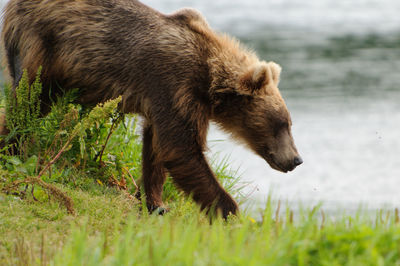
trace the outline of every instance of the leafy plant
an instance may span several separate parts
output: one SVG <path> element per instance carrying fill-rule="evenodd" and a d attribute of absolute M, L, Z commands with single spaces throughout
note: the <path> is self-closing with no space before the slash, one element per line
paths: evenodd
<path fill-rule="evenodd" d="M 97 168 L 94 172 L 103 176 L 112 176 L 113 180 L 117 180 L 116 184 L 120 184 L 113 174 L 113 169 L 121 172 L 121 167 L 108 168 L 108 171 L 102 171 L 101 159 L 108 141 L 113 131 L 119 124 L 122 119 L 116 109 L 122 97 L 98 105 L 89 111 L 84 110 L 78 105 L 71 104 L 76 90 L 69 91 L 62 97 L 58 97 L 57 102 L 53 103 L 50 114 L 45 117 L 41 117 L 40 108 L 40 96 L 42 89 L 40 81 L 41 68 L 39 69 L 34 82 L 30 84 L 26 69 L 18 85 L 14 90 L 6 89 L 6 115 L 7 127 L 11 133 L 4 138 L 5 146 L 0 152 L 1 168 L 11 173 L 18 173 L 19 177 L 14 179 L 15 175 L 3 175 L 14 177 L 6 181 L 7 185 L 3 186 L 3 191 L 9 193 L 18 189 L 21 184 L 32 185 L 32 197 L 35 185 L 49 191 L 63 202 L 68 202 L 63 199 L 68 197 L 59 192 L 56 188 L 42 181 L 51 179 L 52 172 L 56 172 L 60 169 L 73 168 L 81 172 L 86 171 L 85 166 L 97 164 Z M 67 204 L 68 211 L 73 213 L 72 204 Z M 58 178 L 70 178 L 61 174 Z M 102 127 L 106 130 L 96 130 Z M 108 127 L 112 119 L 111 128 Z M 89 149 L 97 152 L 88 152 Z M 96 162 L 99 157 L 100 163 Z M 109 132 L 104 134 L 108 128 Z M 101 179 L 98 175 L 97 180 Z M 103 181 L 108 179 L 104 177 Z"/>
<path fill-rule="evenodd" d="M 9 87 L 6 87 L 6 115 L 7 127 L 12 131 L 18 130 L 23 130 L 26 132 L 33 132 L 34 128 L 38 126 L 40 122 L 39 118 L 40 114 L 40 102 L 39 97 L 42 91 L 42 85 L 40 81 L 41 68 L 39 68 L 34 82 L 30 85 L 29 80 L 28 74 L 26 70 L 24 70 L 23 74 L 18 86 L 16 87 L 15 91 L 11 91 Z"/>
<path fill-rule="evenodd" d="M 16 87 L 14 91 L 7 87 L 5 89 L 6 101 L 6 124 L 10 132 L 4 141 L 7 143 L 11 141 L 13 142 L 13 151 L 19 150 L 21 155 L 27 156 L 29 149 L 35 147 L 35 142 L 37 145 L 37 136 L 36 131 L 40 124 L 40 102 L 39 98 L 42 91 L 42 85 L 40 81 L 41 69 L 40 67 L 33 83 L 29 85 L 29 79 L 27 71 L 25 69 L 18 86 Z"/>
<path fill-rule="evenodd" d="M 118 129 L 124 117 L 116 111 L 120 98 L 100 105 L 91 110 L 85 109 L 78 105 L 70 103 L 76 98 L 77 90 L 69 90 L 57 99 L 52 105 L 50 113 L 46 117 L 41 117 L 40 108 L 40 96 L 42 89 L 40 81 L 41 69 L 39 69 L 34 82 L 30 85 L 28 74 L 25 69 L 18 86 L 12 91 L 8 86 L 5 91 L 6 121 L 10 133 L 2 139 L 6 144 L 0 153 L 0 159 L 3 163 L 5 169 L 31 175 L 38 174 L 43 171 L 42 167 L 46 167 L 46 162 L 59 161 L 63 167 L 73 167 L 87 170 L 87 165 L 91 172 L 98 172 L 102 165 L 103 155 L 115 158 L 119 156 L 110 156 L 109 153 L 104 153 L 107 144 L 113 131 Z M 122 167 L 117 163 L 115 168 L 121 173 Z M 32 162 L 37 164 L 32 173 Z M 26 161 L 30 167 L 24 167 Z"/>

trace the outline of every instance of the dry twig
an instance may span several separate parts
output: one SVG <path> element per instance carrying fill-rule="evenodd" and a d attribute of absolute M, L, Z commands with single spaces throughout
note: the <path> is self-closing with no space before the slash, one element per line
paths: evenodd
<path fill-rule="evenodd" d="M 46 190 L 48 193 L 52 195 L 60 202 L 65 206 L 69 214 L 75 215 L 75 212 L 72 199 L 59 189 L 53 185 L 47 183 L 42 180 L 38 177 L 28 177 L 23 180 L 17 180 L 13 182 L 9 185 L 3 188 L 3 192 L 9 193 L 14 190 L 15 190 L 22 184 L 38 185 L 39 186 Z"/>

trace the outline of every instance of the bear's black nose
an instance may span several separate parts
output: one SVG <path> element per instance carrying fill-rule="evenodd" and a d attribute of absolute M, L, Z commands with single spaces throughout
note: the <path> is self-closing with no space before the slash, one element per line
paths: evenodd
<path fill-rule="evenodd" d="M 303 163 L 303 161 L 301 157 L 295 157 L 293 162 L 295 167 Z"/>

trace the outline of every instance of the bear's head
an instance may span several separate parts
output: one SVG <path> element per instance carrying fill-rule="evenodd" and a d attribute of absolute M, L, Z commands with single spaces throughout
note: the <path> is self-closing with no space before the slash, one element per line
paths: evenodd
<path fill-rule="evenodd" d="M 272 168 L 284 172 L 291 171 L 303 162 L 294 143 L 291 131 L 292 121 L 288 110 L 278 88 L 280 77 L 281 67 L 277 64 L 273 62 L 266 62 L 262 61 L 255 64 L 221 83 L 219 83 L 224 85 L 216 87 L 213 94 L 213 118 L 221 127 L 230 133 L 237 139 L 241 140 L 246 144 L 257 154 L 266 160 Z"/>

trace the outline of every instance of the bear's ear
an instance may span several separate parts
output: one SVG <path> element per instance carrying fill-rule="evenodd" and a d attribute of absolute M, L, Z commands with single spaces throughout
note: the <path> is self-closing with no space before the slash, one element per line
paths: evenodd
<path fill-rule="evenodd" d="M 270 86 L 277 86 L 279 82 L 279 79 L 281 71 L 281 67 L 277 64 L 273 62 L 267 63 L 263 61 L 258 64 L 250 69 L 242 75 L 240 79 L 238 91 L 239 93 L 247 95 L 258 95 L 267 94 Z"/>
<path fill-rule="evenodd" d="M 268 64 L 270 68 L 272 73 L 272 77 L 274 82 L 276 86 L 279 84 L 280 80 L 280 75 L 282 70 L 281 66 L 276 63 L 271 61 Z"/>

